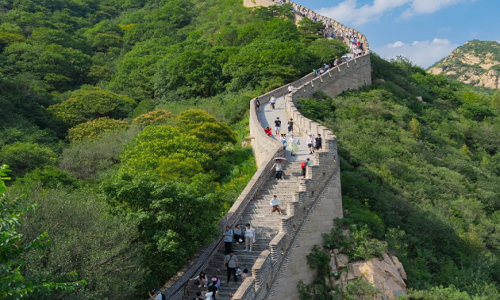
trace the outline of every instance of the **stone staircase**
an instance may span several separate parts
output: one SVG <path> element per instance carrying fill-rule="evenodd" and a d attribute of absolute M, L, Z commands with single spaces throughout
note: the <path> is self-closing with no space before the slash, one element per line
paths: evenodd
<path fill-rule="evenodd" d="M 302 178 L 301 173 L 300 162 L 291 162 L 286 164 L 284 168 L 285 174 L 283 180 L 277 180 L 273 177 L 265 184 L 259 192 L 257 199 L 252 200 L 244 212 L 239 223 L 242 229 L 245 229 L 245 224 L 250 223 L 256 232 L 256 242 L 254 243 L 252 252 L 245 252 L 245 243 L 237 245 L 235 240 L 232 248 L 238 258 L 241 269 L 248 269 L 251 277 L 252 273 L 252 267 L 263 250 L 270 250 L 269 244 L 273 238 L 277 235 L 280 229 L 280 220 L 287 216 L 287 203 L 290 203 L 294 194 L 299 190 L 299 183 Z M 218 300 L 229 300 L 230 295 L 235 293 L 242 282 L 235 284 L 232 280 L 230 284 L 226 283 L 227 275 L 226 268 L 223 267 L 224 256 L 224 250 L 222 246 L 217 253 L 212 259 L 205 271 L 210 280 L 211 276 L 216 276 L 221 280 L 221 285 L 219 289 Z M 283 215 L 279 215 L 276 211 L 271 217 L 269 201 L 275 194 L 282 202 L 281 206 Z M 197 290 L 204 293 L 206 288 L 194 286 L 189 292 L 189 297 L 184 297 L 183 300 L 193 299 L 196 295 Z"/>

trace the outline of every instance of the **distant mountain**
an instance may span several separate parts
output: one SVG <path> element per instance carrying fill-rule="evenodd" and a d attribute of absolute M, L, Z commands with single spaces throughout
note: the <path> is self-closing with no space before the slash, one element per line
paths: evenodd
<path fill-rule="evenodd" d="M 428 69 L 428 72 L 434 74 L 443 74 L 449 78 L 457 80 L 467 84 L 494 89 L 500 89 L 500 82 L 499 78 L 500 70 L 500 43 L 493 41 L 486 41 L 472 40 L 457 48 L 447 57 L 436 63 Z"/>

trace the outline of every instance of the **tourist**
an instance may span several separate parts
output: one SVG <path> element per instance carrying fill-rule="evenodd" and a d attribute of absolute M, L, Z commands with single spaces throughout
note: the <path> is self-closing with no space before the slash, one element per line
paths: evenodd
<path fill-rule="evenodd" d="M 226 229 L 223 234 L 224 238 L 225 248 L 225 253 L 226 255 L 230 253 L 232 250 L 233 235 L 234 235 L 233 231 L 230 226 L 226 226 Z"/>
<path fill-rule="evenodd" d="M 273 94 L 270 99 L 270 103 L 273 110 L 275 109 L 276 99 L 276 98 Z"/>
<path fill-rule="evenodd" d="M 292 134 L 289 139 L 288 143 L 291 156 L 295 156 L 295 153 L 298 152 L 297 140 L 295 139 L 293 134 Z"/>
<path fill-rule="evenodd" d="M 199 282 L 198 288 L 202 287 L 207 287 L 208 278 L 206 274 L 202 271 L 198 276 L 189 279 L 190 281 L 193 280 L 198 280 Z"/>
<path fill-rule="evenodd" d="M 300 162 L 300 167 L 302 171 L 302 178 L 306 178 L 306 173 L 307 167 L 311 165 L 310 159 L 309 158 L 307 159 L 301 163 Z"/>
<path fill-rule="evenodd" d="M 322 151 L 322 139 L 321 134 L 318 134 L 318 135 L 315 140 L 315 145 L 316 151 Z"/>
<path fill-rule="evenodd" d="M 212 281 L 211 285 L 215 285 L 218 289 L 219 288 L 221 284 L 220 280 L 217 276 L 213 276 L 211 279 L 211 283 Z"/>
<path fill-rule="evenodd" d="M 231 251 L 227 256 L 226 254 L 224 261 L 224 265 L 227 269 L 227 284 L 229 284 L 231 278 L 231 274 L 235 275 L 234 276 L 234 280 L 235 284 L 237 283 L 236 268 L 239 267 L 238 259 L 236 255 L 234 255 L 234 251 Z"/>
<path fill-rule="evenodd" d="M 286 134 L 283 132 L 282 132 L 280 137 L 280 141 L 282 142 L 284 150 L 286 150 L 287 143 L 286 140 Z"/>
<path fill-rule="evenodd" d="M 217 286 L 217 282 L 213 281 L 209 286 L 207 290 L 209 291 L 205 294 L 206 299 L 209 300 L 216 300 L 217 295 L 219 287 Z"/>
<path fill-rule="evenodd" d="M 290 120 L 288 122 L 288 133 L 292 133 L 293 135 L 293 120 L 291 117 Z"/>
<path fill-rule="evenodd" d="M 319 76 L 319 72 L 315 69 L 313 69 L 314 74 L 315 76 Z"/>
<path fill-rule="evenodd" d="M 265 132 L 268 136 L 272 136 L 273 134 L 272 133 L 272 129 L 270 127 L 266 127 L 264 130 Z"/>
<path fill-rule="evenodd" d="M 293 92 L 294 88 L 292 85 L 288 85 L 288 91 L 289 93 Z"/>
<path fill-rule="evenodd" d="M 281 122 L 281 121 L 278 116 L 275 121 L 275 135 L 278 136 L 280 132 Z"/>
<path fill-rule="evenodd" d="M 324 69 L 325 71 L 329 69 L 329 65 L 325 63 L 324 64 Z"/>
<path fill-rule="evenodd" d="M 197 293 L 196 291 L 196 297 L 192 299 L 195 300 L 202 300 L 201 294 L 202 293 L 198 291 Z"/>
<path fill-rule="evenodd" d="M 237 224 L 233 230 L 234 234 L 234 239 L 236 240 L 236 244 L 243 243 L 244 241 L 244 237 L 242 236 L 242 232 L 241 228 L 239 224 Z"/>
<path fill-rule="evenodd" d="M 270 201 L 271 208 L 271 212 L 270 214 L 272 217 L 272 213 L 276 211 L 281 215 L 282 213 L 281 209 L 279 205 L 281 202 L 277 197 L 275 194 L 272 199 Z"/>
<path fill-rule="evenodd" d="M 255 241 L 255 230 L 252 228 L 250 224 L 246 224 L 245 235 L 245 243 L 246 249 L 243 251 L 248 252 L 252 252 L 253 244 Z"/>
<path fill-rule="evenodd" d="M 310 155 L 311 153 L 312 155 L 314 148 L 315 139 L 312 133 L 309 133 L 307 139 L 307 147 L 308 147 L 310 151 Z"/>
<path fill-rule="evenodd" d="M 257 97 L 255 101 L 256 111 L 259 112 L 260 112 L 260 108 L 261 104 L 259 98 Z"/>
<path fill-rule="evenodd" d="M 162 295 L 160 289 L 156 287 L 157 288 L 154 288 L 150 293 L 149 291 L 150 300 L 162 300 Z"/>
<path fill-rule="evenodd" d="M 213 291 L 209 291 L 205 293 L 205 300 L 216 300 L 215 296 Z"/>
<path fill-rule="evenodd" d="M 242 275 L 241 274 L 242 282 L 248 277 L 249 277 L 248 269 L 244 269 Z"/>
<path fill-rule="evenodd" d="M 275 169 L 276 174 L 275 175 L 275 176 L 277 180 L 281 180 L 283 175 L 283 169 L 282 164 L 280 159 L 276 160 L 274 165 L 270 168 L 272 169 L 270 170 Z"/>

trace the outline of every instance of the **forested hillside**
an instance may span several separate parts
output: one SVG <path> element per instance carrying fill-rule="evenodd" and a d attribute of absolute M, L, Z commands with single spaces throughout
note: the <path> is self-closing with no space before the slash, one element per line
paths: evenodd
<path fill-rule="evenodd" d="M 500 298 L 500 166 L 500 97 L 471 91 L 471 87 L 447 79 L 442 75 L 433 75 L 403 59 L 388 62 L 372 54 L 373 84 L 358 91 L 351 91 L 334 98 L 319 94 L 313 99 L 300 99 L 300 110 L 306 116 L 327 126 L 337 135 L 341 162 L 342 195 L 345 212 L 343 222 L 362 228 L 366 224 L 375 238 L 388 241 L 389 250 L 400 259 L 408 276 L 408 285 L 411 289 L 412 299 L 470 299 L 491 300 Z"/>
<path fill-rule="evenodd" d="M 146 291 L 166 282 L 203 243 L 210 242 L 216 233 L 216 225 L 240 193 L 257 168 L 250 148 L 239 146 L 248 132 L 246 115 L 250 98 L 300 77 L 321 64 L 345 53 L 346 47 L 339 42 L 320 39 L 319 31 L 323 25 L 306 19 L 298 27 L 294 24 L 292 11 L 289 5 L 251 10 L 243 7 L 240 0 L 86 0 L 2 0 L 0 4 L 0 165 L 10 165 L 8 188 L 1 200 L 2 223 L 9 234 L 3 237 L 1 252 L 4 261 L 0 270 L 0 298 L 17 299 L 26 295 L 30 299 L 136 299 L 147 295 Z"/>
<path fill-rule="evenodd" d="M 428 72 L 436 75 L 443 74 L 448 78 L 456 80 L 478 87 L 482 87 L 496 90 L 500 89 L 499 76 L 498 74 L 500 61 L 500 44 L 495 41 L 486 41 L 472 40 L 457 48 L 448 56 L 437 62 L 429 68 Z"/>

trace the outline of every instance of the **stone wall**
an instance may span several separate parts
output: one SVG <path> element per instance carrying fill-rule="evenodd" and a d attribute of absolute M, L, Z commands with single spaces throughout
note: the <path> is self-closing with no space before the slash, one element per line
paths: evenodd
<path fill-rule="evenodd" d="M 334 97 L 345 90 L 358 88 L 371 82 L 369 54 L 354 60 L 344 63 L 324 74 L 317 77 L 309 75 L 291 85 L 297 88 L 290 94 L 286 95 L 286 113 L 288 118 L 293 118 L 296 129 L 301 133 L 308 133 L 321 134 L 325 142 L 323 152 L 317 152 L 307 173 L 307 178 L 301 181 L 300 191 L 294 195 L 293 202 L 287 209 L 290 215 L 283 220 L 280 232 L 270 243 L 270 251 L 263 251 L 252 269 L 253 278 L 251 282 L 240 287 L 233 298 L 234 300 L 247 299 L 271 299 L 276 297 L 282 299 L 298 299 L 297 282 L 311 283 L 314 277 L 314 271 L 309 268 L 306 257 L 315 244 L 322 244 L 322 234 L 330 232 L 335 218 L 343 216 L 339 164 L 336 140 L 336 136 L 327 128 L 303 116 L 295 106 L 299 99 L 313 96 L 317 91 L 322 91 Z M 268 144 L 263 140 L 274 140 L 263 133 L 263 129 L 252 106 L 250 125 L 257 134 L 253 140 L 254 152 L 259 153 L 265 153 L 265 149 L 258 149 L 262 145 Z M 265 95 L 261 102 L 267 102 L 270 94 L 279 95 L 287 93 L 287 85 Z"/>
<path fill-rule="evenodd" d="M 333 68 L 319 77 L 309 74 L 291 84 L 296 89 L 289 95 L 286 85 L 258 97 L 262 105 L 269 101 L 271 95 L 279 96 L 286 95 L 286 116 L 294 118 L 296 130 L 303 133 L 310 132 L 322 134 L 324 142 L 323 152 L 316 153 L 306 179 L 301 180 L 300 188 L 287 208 L 290 215 L 282 221 L 280 232 L 270 243 L 270 250 L 264 250 L 252 268 L 252 276 L 243 283 L 232 300 L 249 299 L 270 299 L 276 297 L 280 299 L 298 299 L 297 284 L 299 280 L 310 283 L 315 273 L 308 267 L 306 257 L 313 245 L 322 243 L 322 233 L 329 232 L 333 225 L 333 218 L 342 217 L 342 205 L 339 162 L 335 135 L 328 129 L 302 116 L 295 105 L 300 98 L 310 97 L 320 90 L 331 96 L 335 96 L 348 89 L 355 89 L 371 83 L 371 70 L 367 39 L 356 31 L 352 30 L 364 43 L 367 54 Z M 255 98 L 250 101 L 250 137 L 258 168 L 257 172 L 219 225 L 221 232 L 226 224 L 233 226 L 241 219 L 241 215 L 263 185 L 273 175 L 270 169 L 274 157 L 283 155 L 283 148 L 281 143 L 265 134 L 255 107 Z M 212 244 L 204 246 L 186 265 L 183 269 L 162 288 L 167 299 L 178 300 L 182 299 L 189 279 L 204 270 L 223 242 L 219 237 Z M 268 0 L 244 0 L 245 5 L 250 2 L 254 5 L 270 5 Z M 345 31 L 350 29 L 333 20 L 335 27 Z"/>

